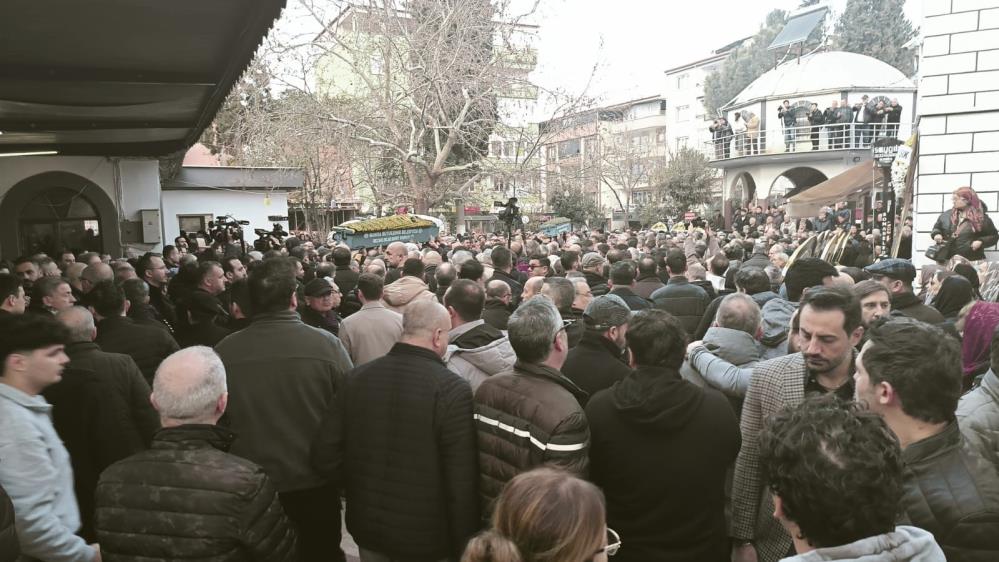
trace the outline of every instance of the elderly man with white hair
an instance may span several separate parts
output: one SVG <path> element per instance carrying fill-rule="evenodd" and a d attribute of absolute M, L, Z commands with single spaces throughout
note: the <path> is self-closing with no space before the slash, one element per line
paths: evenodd
<path fill-rule="evenodd" d="M 225 367 L 212 349 L 196 345 L 170 355 L 156 371 L 151 398 L 164 428 L 156 434 L 151 449 L 115 463 L 102 474 L 96 491 L 96 526 L 103 556 L 115 559 L 240 559 L 286 561 L 297 560 L 295 534 L 281 507 L 275 487 L 259 465 L 226 452 L 236 435 L 216 424 L 225 411 L 228 400 Z"/>

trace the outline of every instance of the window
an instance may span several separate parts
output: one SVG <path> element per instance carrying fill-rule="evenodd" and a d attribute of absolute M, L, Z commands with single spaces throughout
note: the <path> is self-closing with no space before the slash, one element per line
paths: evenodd
<path fill-rule="evenodd" d="M 646 191 L 636 191 L 632 193 L 631 200 L 633 205 L 648 205 L 651 201 L 651 196 L 650 192 Z"/>
<path fill-rule="evenodd" d="M 645 175 L 646 171 L 644 163 L 638 162 L 634 162 L 631 166 L 631 179 L 636 180 L 641 180 Z"/>
<path fill-rule="evenodd" d="M 689 105 L 684 105 L 676 107 L 676 122 L 684 122 L 689 120 L 690 109 Z"/>
<path fill-rule="evenodd" d="M 599 156 L 598 151 L 597 139 L 594 137 L 585 138 L 583 148 L 584 156 L 589 162 L 595 159 Z"/>
<path fill-rule="evenodd" d="M 656 144 L 661 144 L 659 145 L 665 144 L 666 140 L 666 128 L 660 128 L 656 130 Z"/>
<path fill-rule="evenodd" d="M 689 75 L 687 72 L 677 76 L 677 89 L 680 90 L 687 88 L 689 81 Z"/>
<path fill-rule="evenodd" d="M 685 137 L 678 137 L 676 140 L 676 150 L 680 150 L 687 147 L 688 143 L 689 137 L 683 136 Z"/>
<path fill-rule="evenodd" d="M 500 141 L 491 141 L 489 144 L 489 152 L 490 156 L 497 157 L 503 157 L 503 143 Z"/>
<path fill-rule="evenodd" d="M 558 144 L 558 157 L 561 159 L 574 157 L 580 155 L 581 147 L 580 139 L 571 139 Z"/>
<path fill-rule="evenodd" d="M 643 151 L 648 149 L 649 141 L 649 135 L 644 133 L 640 133 L 638 134 L 634 134 L 631 138 L 631 142 L 632 148 L 639 151 Z"/>
<path fill-rule="evenodd" d="M 180 230 L 189 233 L 194 233 L 207 230 L 207 222 L 213 220 L 213 215 L 209 214 L 205 215 L 177 215 Z"/>
<path fill-rule="evenodd" d="M 546 146 L 546 161 L 556 161 L 556 146 L 552 145 Z"/>

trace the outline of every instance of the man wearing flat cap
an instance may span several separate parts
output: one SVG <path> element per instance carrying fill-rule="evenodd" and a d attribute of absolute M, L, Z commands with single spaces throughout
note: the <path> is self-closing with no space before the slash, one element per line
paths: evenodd
<path fill-rule="evenodd" d="M 889 290 L 891 297 L 891 308 L 892 312 L 931 324 L 938 324 L 944 321 L 942 314 L 935 309 L 922 303 L 914 294 L 912 284 L 916 274 L 915 268 L 909 260 L 897 258 L 890 258 L 878 262 L 866 267 L 865 271 L 871 274 L 873 279 L 883 285 Z"/>
<path fill-rule="evenodd" d="M 299 305 L 298 311 L 303 323 L 324 330 L 338 336 L 341 318 L 337 315 L 336 308 L 340 305 L 341 295 L 339 287 L 327 278 L 315 278 L 304 286 L 304 302 Z"/>
<path fill-rule="evenodd" d="M 585 277 L 593 295 L 598 296 L 603 295 L 608 293 L 610 289 L 606 278 L 603 274 L 603 270 L 605 262 L 604 258 L 597 252 L 589 252 L 584 255 L 581 261 L 581 267 Z"/>
<path fill-rule="evenodd" d="M 632 313 L 626 303 L 618 295 L 608 295 L 595 297 L 586 308 L 583 314 L 584 333 L 579 344 L 570 350 L 562 369 L 563 374 L 592 396 L 598 391 L 608 388 L 631 372 L 625 359 L 626 345 L 625 338 Z"/>

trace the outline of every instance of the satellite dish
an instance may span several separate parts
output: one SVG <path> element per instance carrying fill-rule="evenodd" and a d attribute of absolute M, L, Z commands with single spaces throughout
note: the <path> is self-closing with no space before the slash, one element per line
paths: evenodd
<path fill-rule="evenodd" d="M 529 223 L 529 217 L 525 216 L 521 218 L 522 222 L 525 225 Z"/>

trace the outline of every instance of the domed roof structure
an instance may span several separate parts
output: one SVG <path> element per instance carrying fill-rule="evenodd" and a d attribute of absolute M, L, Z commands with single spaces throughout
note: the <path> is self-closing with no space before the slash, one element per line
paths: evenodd
<path fill-rule="evenodd" d="M 728 103 L 725 107 L 737 107 L 753 102 L 778 97 L 800 97 L 804 94 L 858 90 L 870 91 L 887 90 L 895 91 L 915 89 L 915 84 L 899 70 L 880 60 L 861 54 L 839 51 L 813 53 L 788 61 L 760 76 Z"/>

